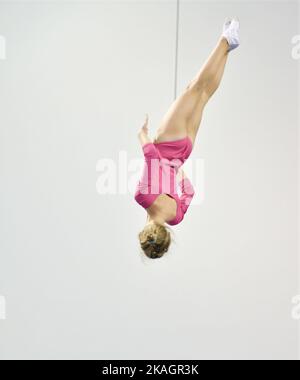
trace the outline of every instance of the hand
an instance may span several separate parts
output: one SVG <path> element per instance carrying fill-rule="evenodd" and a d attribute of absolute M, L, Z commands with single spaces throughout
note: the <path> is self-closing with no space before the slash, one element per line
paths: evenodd
<path fill-rule="evenodd" d="M 149 122 L 149 117 L 147 113 L 145 122 L 139 133 L 139 135 L 141 135 L 148 136 L 149 130 L 148 124 Z"/>

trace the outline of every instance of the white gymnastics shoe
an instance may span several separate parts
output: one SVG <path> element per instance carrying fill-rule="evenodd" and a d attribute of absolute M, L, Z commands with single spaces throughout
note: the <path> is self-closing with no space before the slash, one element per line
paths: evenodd
<path fill-rule="evenodd" d="M 226 32 L 230 25 L 232 21 L 232 19 L 227 18 L 224 24 L 223 29 L 223 34 Z"/>
<path fill-rule="evenodd" d="M 226 21 L 223 28 L 223 32 L 222 36 L 226 39 L 229 45 L 229 51 L 236 49 L 240 44 L 239 32 L 240 24 L 238 20 L 233 18 L 230 22 L 230 20 Z"/>

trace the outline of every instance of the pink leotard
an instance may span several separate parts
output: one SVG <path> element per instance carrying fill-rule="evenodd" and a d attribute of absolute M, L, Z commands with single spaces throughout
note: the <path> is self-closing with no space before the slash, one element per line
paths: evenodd
<path fill-rule="evenodd" d="M 194 195 L 194 190 L 192 185 L 188 178 L 183 179 L 178 184 L 176 179 L 178 170 L 189 157 L 193 149 L 193 144 L 190 138 L 188 137 L 180 140 L 157 143 L 147 143 L 142 147 L 145 159 L 145 163 L 142 176 L 136 188 L 135 199 L 144 209 L 148 209 L 155 201 L 159 195 L 166 194 L 175 200 L 177 204 L 177 212 L 176 216 L 173 220 L 166 222 L 170 225 L 177 225 L 183 220 L 184 216 L 188 209 Z M 178 195 L 177 189 L 178 185 L 181 191 L 181 196 Z"/>

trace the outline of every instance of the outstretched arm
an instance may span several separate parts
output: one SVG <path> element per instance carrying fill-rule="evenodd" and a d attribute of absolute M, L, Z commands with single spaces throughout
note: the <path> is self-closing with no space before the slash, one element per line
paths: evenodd
<path fill-rule="evenodd" d="M 186 213 L 188 209 L 195 194 L 195 192 L 193 186 L 191 182 L 182 169 L 179 169 L 177 176 L 177 180 L 180 187 L 182 194 L 180 198 L 181 206 L 183 212 Z"/>
<path fill-rule="evenodd" d="M 149 119 L 147 114 L 146 118 L 145 123 L 139 132 L 138 137 L 143 150 L 144 155 L 146 160 L 153 159 L 159 159 L 160 157 L 158 152 L 148 134 L 149 133 L 148 122 Z"/>
<path fill-rule="evenodd" d="M 146 144 L 149 143 L 153 143 L 148 135 L 149 131 L 148 125 L 149 119 L 148 115 L 146 115 L 146 119 L 144 124 L 140 131 L 139 130 L 138 136 L 140 143 L 142 147 Z"/>

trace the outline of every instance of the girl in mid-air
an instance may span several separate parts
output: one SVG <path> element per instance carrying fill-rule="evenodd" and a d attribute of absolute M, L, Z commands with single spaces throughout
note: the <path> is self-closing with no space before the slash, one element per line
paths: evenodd
<path fill-rule="evenodd" d="M 194 196 L 194 188 L 182 169 L 182 165 L 189 157 L 192 151 L 201 121 L 204 108 L 219 86 L 223 75 L 229 52 L 239 46 L 239 22 L 235 18 L 224 23 L 222 35 L 216 47 L 201 70 L 190 83 L 181 96 L 176 99 L 164 117 L 159 127 L 154 142 L 148 137 L 148 115 L 144 125 L 139 133 L 139 138 L 145 158 L 145 163 L 143 173 L 136 190 L 135 199 L 147 212 L 147 222 L 139 237 L 141 247 L 146 256 L 152 259 L 161 258 L 169 249 L 171 242 L 171 234 L 168 226 L 178 225 L 183 219 Z M 179 186 L 181 194 L 179 197 L 177 190 Z"/>

